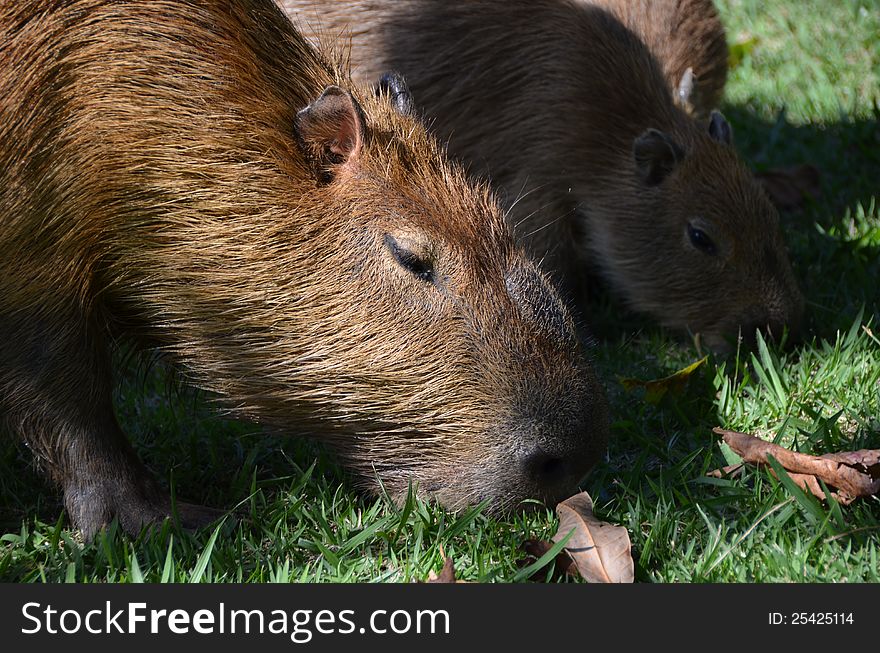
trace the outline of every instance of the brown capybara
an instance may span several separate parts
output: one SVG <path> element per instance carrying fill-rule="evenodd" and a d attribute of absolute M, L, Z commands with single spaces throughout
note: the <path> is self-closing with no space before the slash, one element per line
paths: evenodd
<path fill-rule="evenodd" d="M 111 401 L 111 346 L 126 341 L 159 350 L 186 380 L 216 396 L 231 412 L 283 433 L 312 435 L 327 440 L 366 491 L 386 488 L 393 496 L 405 495 L 410 485 L 451 507 L 486 500 L 496 509 L 511 508 L 530 496 L 552 501 L 568 493 L 603 450 L 608 430 L 607 407 L 570 314 L 545 278 L 516 245 L 490 195 L 447 161 L 420 123 L 398 112 L 387 94 L 359 91 L 309 46 L 271 0 L 18 0 L 0 3 L 0 383 L 0 428 L 20 437 L 61 487 L 72 522 L 90 535 L 115 516 L 129 533 L 168 515 L 170 501 L 142 467 L 116 422 Z M 179 505 L 183 524 L 197 524 L 206 517 L 202 508 Z"/>
<path fill-rule="evenodd" d="M 727 79 L 728 53 L 725 30 L 712 0 L 572 0 L 602 8 L 611 13 L 638 36 L 660 63 L 669 86 L 682 106 L 692 113 L 704 117 L 719 105 Z M 353 78 L 363 83 L 375 83 L 386 71 L 387 51 L 375 34 L 383 34 L 389 25 L 401 15 L 419 9 L 409 0 L 396 1 L 361 2 L 354 0 L 277 0 L 298 26 L 314 41 L 326 47 L 333 47 L 337 36 L 348 47 L 343 49 L 351 57 Z"/>
<path fill-rule="evenodd" d="M 465 161 L 476 175 L 489 177 L 500 193 L 518 240 L 555 276 L 565 292 L 581 300 L 589 273 L 598 272 L 630 307 L 649 314 L 667 327 L 699 333 L 708 346 L 723 350 L 739 334 L 752 339 L 758 327 L 775 335 L 798 324 L 803 302 L 792 274 L 776 211 L 731 146 L 731 129 L 719 112 L 698 120 L 678 97 L 672 82 L 679 73 L 678 62 L 668 72 L 658 56 L 673 56 L 675 62 L 688 60 L 685 55 L 649 47 L 634 30 L 641 19 L 627 18 L 626 24 L 610 11 L 589 2 L 572 0 L 477 0 L 459 3 L 439 0 L 389 0 L 385 2 L 283 0 L 288 13 L 311 38 L 346 38 L 343 23 L 349 21 L 354 43 L 352 67 L 357 71 L 367 57 L 366 75 L 393 69 L 405 76 L 416 105 L 441 139 L 448 139 L 450 153 Z M 662 42 L 661 26 L 675 24 L 652 19 L 650 43 Z M 705 17 L 711 25 L 718 20 L 713 8 Z M 709 90 L 697 94 L 715 98 Z"/>
<path fill-rule="evenodd" d="M 720 104 L 727 78 L 728 52 L 725 30 L 712 0 L 581 0 L 610 12 L 639 37 L 661 66 L 669 88 L 673 89 L 675 98 L 686 110 L 700 117 L 706 117 Z"/>

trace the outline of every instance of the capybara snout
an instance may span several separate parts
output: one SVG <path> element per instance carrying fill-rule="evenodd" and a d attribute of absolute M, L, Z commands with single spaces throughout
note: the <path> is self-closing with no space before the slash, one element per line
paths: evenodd
<path fill-rule="evenodd" d="M 118 341 L 159 350 L 174 370 L 232 412 L 283 434 L 315 436 L 329 442 L 364 490 L 404 496 L 411 484 L 453 508 L 485 499 L 499 509 L 568 489 L 600 454 L 608 429 L 604 400 L 566 307 L 515 243 L 492 196 L 447 161 L 441 148 L 410 113 L 402 80 L 393 80 L 377 93 L 354 85 L 300 36 L 271 0 L 132 0 L 70 0 L 52 3 L 25 0 L 0 5 L 0 343 L 0 427 L 20 437 L 63 491 L 67 512 L 88 537 L 116 517 L 129 533 L 169 516 L 171 503 L 139 461 L 116 421 L 113 406 L 112 348 Z M 565 461 L 570 473 L 524 471 L 522 458 L 538 448 Z M 178 501 L 177 511 L 185 525 L 202 524 L 211 514 Z"/>
<path fill-rule="evenodd" d="M 576 398 L 599 395 L 599 386 L 595 379 L 584 375 L 578 389 L 563 393 L 551 383 L 537 391 L 538 382 L 529 388 L 531 400 L 520 407 L 519 417 L 512 422 L 512 432 L 518 440 L 510 445 L 515 454 L 515 469 L 519 474 L 520 481 L 528 490 L 524 495 L 539 498 L 552 505 L 570 495 L 589 469 L 601 456 L 606 443 L 595 435 L 608 429 L 608 408 L 602 401 L 585 402 Z"/>
<path fill-rule="evenodd" d="M 483 192 L 463 194 L 450 186 L 434 188 L 425 196 L 424 179 L 415 184 L 410 173 L 393 180 L 365 169 L 353 183 L 349 206 L 376 206 L 378 199 L 388 209 L 352 220 L 353 249 L 368 252 L 370 261 L 363 260 L 352 267 L 351 297 L 343 302 L 349 315 L 341 319 L 364 344 L 365 351 L 351 350 L 351 338 L 337 354 L 345 358 L 334 363 L 336 374 L 343 367 L 365 377 L 348 413 L 348 427 L 359 413 L 369 420 L 359 425 L 360 437 L 335 439 L 336 447 L 369 492 L 377 490 L 379 480 L 390 495 L 403 498 L 412 483 L 424 494 L 455 508 L 488 499 L 492 511 L 514 508 L 528 498 L 555 500 L 572 489 L 604 450 L 608 428 L 607 407 L 572 316 L 544 275 L 512 242 L 500 211 Z M 559 473 L 538 473 L 522 460 L 538 450 L 560 461 Z M 392 144 L 377 133 L 374 144 L 381 152 Z M 365 414 L 364 404 L 383 408 Z"/>

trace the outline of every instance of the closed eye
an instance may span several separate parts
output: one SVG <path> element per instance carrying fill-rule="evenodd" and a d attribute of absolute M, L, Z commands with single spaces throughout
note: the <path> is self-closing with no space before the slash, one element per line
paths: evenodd
<path fill-rule="evenodd" d="M 397 240 L 389 234 L 385 234 L 384 239 L 385 244 L 398 264 L 420 280 L 429 283 L 434 283 L 435 279 L 435 274 L 433 265 L 433 261 L 430 256 L 416 252 Z"/>

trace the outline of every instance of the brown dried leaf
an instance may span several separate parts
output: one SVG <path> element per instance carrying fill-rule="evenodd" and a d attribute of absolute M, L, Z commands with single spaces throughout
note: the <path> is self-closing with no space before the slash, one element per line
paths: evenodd
<path fill-rule="evenodd" d="M 818 481 L 820 479 L 836 490 L 833 494 L 840 503 L 850 503 L 855 497 L 875 495 L 880 491 L 880 450 L 864 450 L 826 454 L 822 456 L 814 456 L 792 451 L 748 434 L 716 428 L 714 432 L 722 436 L 725 442 L 747 463 L 764 465 L 768 464 L 767 457 L 772 455 L 786 470 L 795 482 L 820 498 L 826 498 Z"/>
<path fill-rule="evenodd" d="M 824 500 L 826 496 L 818 479 L 815 475 L 803 474 L 787 471 L 789 478 L 798 486 L 808 491 L 816 497 Z M 830 495 L 839 503 L 843 505 L 849 505 L 855 498 L 841 491 L 834 491 L 829 488 Z M 771 468 L 770 473 L 775 477 L 777 477 L 776 471 Z"/>
<path fill-rule="evenodd" d="M 549 551 L 552 547 L 554 543 L 544 540 L 537 540 L 532 539 L 524 541 L 522 547 L 527 555 L 527 558 L 519 562 L 519 567 L 524 567 L 535 562 Z M 551 578 L 555 579 L 565 575 L 578 576 L 578 572 L 577 567 L 574 561 L 565 549 L 564 549 L 557 554 L 552 563 L 552 568 Z M 543 580 L 547 575 L 547 569 L 543 568 L 534 573 L 529 579 L 536 581 Z"/>
<path fill-rule="evenodd" d="M 719 469 L 712 470 L 706 473 L 706 476 L 717 478 L 732 478 L 741 474 L 744 465 L 741 464 L 729 465 Z"/>
<path fill-rule="evenodd" d="M 426 583 L 457 583 L 454 564 L 452 558 L 446 556 L 441 545 L 440 553 L 443 558 L 443 566 L 438 576 L 432 569 L 429 573 Z"/>
<path fill-rule="evenodd" d="M 801 164 L 780 168 L 775 168 L 755 173 L 755 177 L 764 188 L 773 203 L 780 208 L 789 210 L 799 208 L 809 199 L 818 198 L 821 193 L 821 174 L 815 166 L 808 164 Z"/>
<path fill-rule="evenodd" d="M 570 531 L 574 531 L 567 541 L 565 549 L 574 562 L 580 575 L 589 582 L 602 583 L 622 582 L 631 583 L 634 578 L 634 564 L 631 552 L 631 545 L 628 533 L 624 527 L 612 525 L 597 519 L 592 513 L 593 501 L 585 491 L 567 499 L 556 506 L 556 511 L 559 518 L 559 528 L 552 541 L 557 542 L 566 537 Z"/>
<path fill-rule="evenodd" d="M 858 450 L 852 451 L 823 454 L 821 458 L 842 463 L 857 469 L 875 478 L 880 477 L 880 450 Z"/>

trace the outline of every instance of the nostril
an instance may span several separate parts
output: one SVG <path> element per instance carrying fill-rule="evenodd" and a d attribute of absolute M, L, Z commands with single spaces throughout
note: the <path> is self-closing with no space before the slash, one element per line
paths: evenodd
<path fill-rule="evenodd" d="M 566 466 L 562 459 L 551 457 L 544 461 L 540 466 L 538 473 L 545 478 L 555 480 L 562 477 L 564 475 Z"/>
<path fill-rule="evenodd" d="M 787 329 L 787 336 L 785 342 L 786 348 L 795 345 L 800 342 L 803 334 L 802 334 L 799 323 L 795 322 L 787 324 L 780 323 L 779 328 L 780 335 L 782 334 L 784 329 Z"/>
<path fill-rule="evenodd" d="M 748 345 L 754 347 L 757 343 L 757 334 L 760 333 L 765 340 L 768 334 L 765 328 L 761 323 L 755 322 L 746 325 L 743 330 L 743 339 Z"/>
<path fill-rule="evenodd" d="M 536 451 L 525 458 L 523 462 L 527 474 L 537 482 L 542 485 L 553 485 L 561 481 L 567 476 L 568 470 L 568 465 L 564 459 L 546 454 L 542 451 Z"/>

